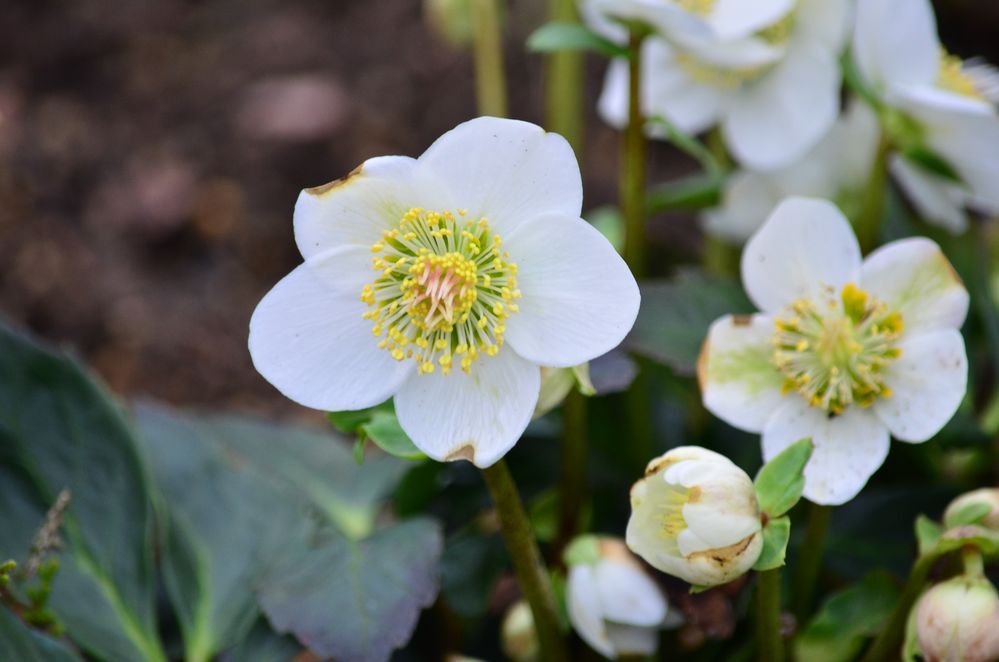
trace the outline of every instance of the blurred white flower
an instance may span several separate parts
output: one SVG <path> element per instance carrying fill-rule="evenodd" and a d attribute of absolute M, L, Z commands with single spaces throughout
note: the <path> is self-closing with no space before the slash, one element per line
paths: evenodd
<path fill-rule="evenodd" d="M 805 470 L 804 496 L 819 504 L 841 504 L 853 498 L 888 455 L 890 437 L 916 443 L 928 440 L 955 414 L 967 387 L 967 358 L 960 328 L 966 316 L 970 297 L 937 244 L 923 237 L 890 242 L 862 260 L 857 240 L 845 216 L 828 201 L 793 197 L 783 201 L 745 247 L 741 263 L 743 286 L 761 314 L 722 317 L 710 327 L 697 370 L 706 408 L 733 426 L 762 435 L 763 457 L 768 461 L 796 440 L 810 436 L 815 449 Z"/>
<path fill-rule="evenodd" d="M 925 593 L 917 603 L 915 617 L 916 633 L 923 658 L 931 662 L 992 662 L 999 659 L 999 597 L 994 586 L 983 576 L 959 576 L 936 585 Z"/>
<path fill-rule="evenodd" d="M 824 138 L 800 160 L 791 165 L 769 172 L 741 170 L 729 177 L 724 188 L 721 206 L 707 211 L 703 217 L 706 232 L 735 243 L 743 243 L 758 229 L 773 210 L 784 198 L 792 196 L 818 197 L 834 200 L 851 216 L 850 205 L 856 206 L 865 187 L 872 168 L 879 137 L 877 117 L 868 106 L 855 101 L 836 122 Z"/>
<path fill-rule="evenodd" d="M 645 476 L 634 485 L 631 491 L 632 513 L 627 526 L 626 540 L 629 547 L 657 569 L 696 585 L 711 586 L 723 584 L 735 579 L 751 569 L 762 551 L 762 540 L 760 512 L 753 483 L 746 473 L 722 455 L 699 447 L 677 447 L 649 463 Z"/>
<path fill-rule="evenodd" d="M 642 656 L 655 654 L 658 644 L 658 632 L 666 620 L 668 607 L 667 602 L 659 588 L 620 540 L 588 536 L 576 542 L 594 547 L 592 556 L 578 555 L 570 564 L 566 593 L 568 613 L 573 627 L 582 639 L 595 650 L 606 657 L 613 659 L 623 656 Z"/>
<path fill-rule="evenodd" d="M 523 598 L 512 605 L 507 611 L 501 626 L 501 645 L 504 653 L 507 657 L 515 662 L 536 662 L 540 657 L 540 646 L 530 605 Z"/>
<path fill-rule="evenodd" d="M 767 170 L 781 167 L 800 159 L 830 128 L 839 112 L 841 75 L 838 60 L 848 29 L 848 0 L 770 0 L 750 3 L 733 0 L 677 0 L 658 4 L 701 19 L 701 29 L 676 29 L 677 20 L 650 21 L 658 32 L 645 40 L 642 53 L 642 105 L 646 117 L 661 116 L 686 133 L 698 133 L 718 124 L 730 151 L 748 168 Z M 621 128 L 627 121 L 628 77 L 626 61 L 611 62 L 599 104 L 600 113 L 609 124 Z M 604 14 L 620 4 L 603 0 Z M 650 133 L 657 135 L 654 124 L 650 124 Z"/>
<path fill-rule="evenodd" d="M 923 217 L 956 233 L 967 227 L 966 207 L 990 214 L 999 214 L 999 114 L 995 109 L 998 77 L 994 69 L 980 62 L 963 62 L 945 51 L 938 40 L 934 13 L 929 0 L 859 0 L 853 46 L 854 58 L 864 82 L 884 106 L 883 118 L 895 141 L 905 148 L 920 147 L 945 163 L 957 178 L 956 182 L 929 167 L 925 161 L 900 154 L 893 155 L 890 164 L 892 173 Z"/>
<path fill-rule="evenodd" d="M 437 460 L 467 459 L 482 467 L 493 464 L 515 444 L 531 418 L 539 396 L 541 367 L 577 366 L 615 347 L 632 326 L 639 306 L 639 290 L 628 268 L 603 236 L 580 218 L 582 191 L 578 164 L 566 140 L 529 123 L 481 117 L 450 130 L 417 159 L 395 156 L 370 159 L 343 180 L 302 192 L 295 207 L 295 238 L 305 261 L 265 295 L 251 318 L 249 346 L 256 369 L 286 396 L 306 406 L 329 411 L 365 409 L 394 396 L 399 423 L 422 451 Z"/>

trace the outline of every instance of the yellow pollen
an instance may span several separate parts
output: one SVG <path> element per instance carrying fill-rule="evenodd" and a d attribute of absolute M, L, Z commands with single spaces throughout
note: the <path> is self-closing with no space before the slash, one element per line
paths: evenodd
<path fill-rule="evenodd" d="M 466 210 L 436 212 L 413 207 L 405 212 L 396 227 L 382 233 L 382 239 L 371 246 L 376 279 L 362 288 L 360 300 L 370 307 L 361 317 L 373 321 L 372 334 L 379 338 L 378 347 L 387 350 L 395 360 L 415 359 L 420 374 L 433 374 L 438 364 L 444 376 L 450 373 L 454 356 L 461 356 L 458 365 L 467 373 L 482 353 L 494 357 L 503 345 L 506 318 L 517 311 L 517 306 L 508 302 L 521 298 L 516 279 L 516 266 L 500 248 L 502 239 L 491 230 L 487 218 L 468 219 Z"/>
<path fill-rule="evenodd" d="M 977 87 L 974 80 L 964 69 L 964 64 L 960 57 L 952 55 L 941 49 L 941 57 L 937 80 L 937 86 L 943 89 L 965 97 L 984 101 L 986 98 Z"/>

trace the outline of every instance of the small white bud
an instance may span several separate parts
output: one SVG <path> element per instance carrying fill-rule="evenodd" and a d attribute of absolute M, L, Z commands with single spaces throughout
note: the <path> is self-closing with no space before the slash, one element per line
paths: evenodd
<path fill-rule="evenodd" d="M 561 404 L 576 383 L 576 378 L 571 368 L 553 368 L 541 367 L 541 384 L 539 397 L 532 418 L 539 418 Z"/>
<path fill-rule="evenodd" d="M 534 662 L 539 659 L 540 649 L 532 612 L 527 602 L 520 600 L 508 608 L 501 627 L 501 640 L 502 648 L 507 657 L 516 662 Z"/>
<path fill-rule="evenodd" d="M 578 541 L 586 545 L 592 545 L 593 555 L 573 554 L 571 546 L 565 557 L 570 564 L 566 593 L 569 618 L 575 630 L 588 645 L 604 656 L 613 659 L 623 656 L 646 656 L 656 653 L 659 637 L 658 632 L 664 622 L 667 612 L 667 602 L 660 589 L 644 570 L 639 562 L 619 539 L 586 537 Z"/>
<path fill-rule="evenodd" d="M 645 477 L 637 482 L 631 490 L 632 513 L 628 523 L 626 537 L 628 546 L 657 569 L 696 585 L 713 586 L 730 582 L 748 571 L 758 559 L 763 545 L 759 507 L 753 483 L 747 474 L 722 455 L 699 447 L 678 447 L 649 463 Z"/>
<path fill-rule="evenodd" d="M 948 506 L 944 514 L 944 524 L 946 528 L 968 523 L 955 521 L 955 515 L 969 506 L 976 504 L 983 504 L 990 509 L 978 523 L 981 526 L 999 532 L 999 488 L 981 488 L 962 495 L 953 500 Z"/>
<path fill-rule="evenodd" d="M 935 586 L 925 593 L 918 603 L 916 609 L 916 625 L 919 644 L 924 658 L 929 662 L 989 662 L 999 659 L 999 597 L 994 586 L 983 576 L 958 576 Z"/>

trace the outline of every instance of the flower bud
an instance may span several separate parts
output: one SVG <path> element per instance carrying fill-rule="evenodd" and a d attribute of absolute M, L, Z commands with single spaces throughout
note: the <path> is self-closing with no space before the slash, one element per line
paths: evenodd
<path fill-rule="evenodd" d="M 699 447 L 678 447 L 649 463 L 645 477 L 637 482 L 631 490 L 632 513 L 628 523 L 626 537 L 628 546 L 657 569 L 696 585 L 711 586 L 728 583 L 748 571 L 757 561 L 763 546 L 759 505 L 753 484 L 748 475 L 724 456 Z"/>
<path fill-rule="evenodd" d="M 515 662 L 534 662 L 539 659 L 540 650 L 532 612 L 527 602 L 520 599 L 509 608 L 504 618 L 501 628 L 501 640 L 502 648 L 507 657 Z"/>
<path fill-rule="evenodd" d="M 643 569 L 640 563 L 619 539 L 586 536 L 573 543 L 565 555 L 570 566 L 566 594 L 569 618 L 575 630 L 585 642 L 602 655 L 612 659 L 622 656 L 643 656 L 655 654 L 658 643 L 658 631 L 666 618 L 667 602 L 659 588 Z"/>
<path fill-rule="evenodd" d="M 969 523 L 960 521 L 955 517 L 964 509 L 975 504 L 982 504 L 990 509 L 977 524 L 994 531 L 999 531 L 999 488 L 982 488 L 962 495 L 953 500 L 948 506 L 944 514 L 944 524 L 946 528 L 950 528 Z"/>
<path fill-rule="evenodd" d="M 925 593 L 918 603 L 916 609 L 916 625 L 918 641 L 924 658 L 929 662 L 988 662 L 999 659 L 999 595 L 994 587 L 985 577 L 964 575 L 938 584 Z"/>
<path fill-rule="evenodd" d="M 541 367 L 541 384 L 539 397 L 532 418 L 539 418 L 561 404 L 573 387 L 576 380 L 571 368 L 553 368 Z"/>

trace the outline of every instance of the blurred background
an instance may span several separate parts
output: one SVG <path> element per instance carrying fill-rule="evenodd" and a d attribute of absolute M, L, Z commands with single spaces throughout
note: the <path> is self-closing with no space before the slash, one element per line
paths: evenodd
<path fill-rule="evenodd" d="M 430 29 L 421 0 L 130 0 L 2 0 L 0 17 L 0 314 L 39 336 L 72 347 L 119 393 L 151 396 L 174 404 L 241 409 L 267 414 L 312 415 L 282 397 L 254 372 L 246 348 L 247 324 L 255 304 L 270 287 L 300 261 L 292 237 L 292 211 L 299 189 L 337 179 L 368 157 L 386 154 L 419 155 L 438 135 L 476 114 L 470 53 L 452 46 Z M 524 39 L 545 20 L 545 1 L 509 1 L 505 34 L 512 117 L 542 123 L 542 74 L 541 57 L 525 53 Z M 986 0 L 941 0 L 936 3 L 942 39 L 953 53 L 999 62 L 999 4 Z M 604 64 L 594 57 L 588 62 L 585 185 L 587 208 L 615 201 L 618 139 L 594 114 Z M 651 268 L 661 275 L 681 263 L 697 261 L 700 242 L 696 217 L 662 216 L 650 220 L 659 258 Z M 666 145 L 653 149 L 652 182 L 693 170 L 695 165 Z"/>

